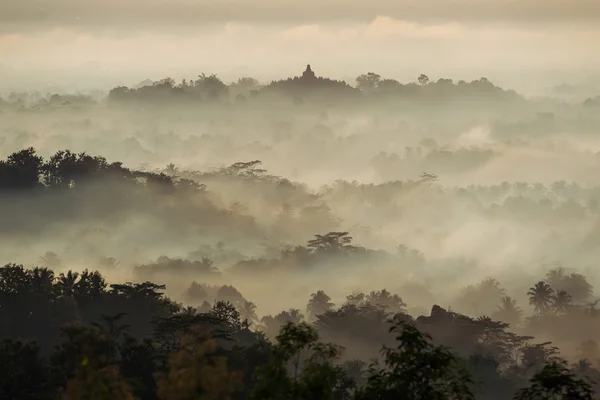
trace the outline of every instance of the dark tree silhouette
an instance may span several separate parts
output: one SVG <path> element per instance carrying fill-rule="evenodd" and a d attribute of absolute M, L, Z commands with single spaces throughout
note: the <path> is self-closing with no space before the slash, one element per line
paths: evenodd
<path fill-rule="evenodd" d="M 554 298 L 554 291 L 545 281 L 540 281 L 530 288 L 527 294 L 529 297 L 529 304 L 533 306 L 536 314 L 543 315 L 548 313 L 551 309 Z"/>
<path fill-rule="evenodd" d="M 324 291 L 320 290 L 315 293 L 311 294 L 311 296 L 307 306 L 307 313 L 314 318 L 319 315 L 321 315 L 330 310 L 334 307 L 334 303 L 331 302 L 331 299 Z"/>
<path fill-rule="evenodd" d="M 514 398 L 516 400 L 560 399 L 587 400 L 594 399 L 592 387 L 587 381 L 577 378 L 574 373 L 570 372 L 566 365 L 566 362 L 552 362 L 544 366 L 540 372 L 536 373 L 530 381 L 530 385 L 518 391 Z"/>
<path fill-rule="evenodd" d="M 385 369 L 375 364 L 371 366 L 369 375 L 365 388 L 359 392 L 357 399 L 389 399 L 393 398 L 414 399 L 437 399 L 444 400 L 449 398 L 462 399 L 475 399 L 470 387 L 472 380 L 456 356 L 447 349 L 434 346 L 431 342 L 431 337 L 422 333 L 411 324 L 399 321 L 390 329 L 397 334 L 396 339 L 398 343 L 397 348 L 384 348 L 383 352 L 385 363 Z"/>

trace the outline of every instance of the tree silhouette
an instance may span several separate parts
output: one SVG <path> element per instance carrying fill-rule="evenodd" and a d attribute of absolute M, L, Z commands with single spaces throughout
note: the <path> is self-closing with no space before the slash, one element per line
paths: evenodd
<path fill-rule="evenodd" d="M 428 76 L 424 74 L 421 74 L 417 79 L 419 84 L 423 85 L 427 85 L 429 82 L 430 81 Z"/>
<path fill-rule="evenodd" d="M 174 165 L 176 164 L 171 163 L 167 165 L 164 171 L 167 175 L 175 177 L 176 176 L 179 174 L 179 168 Z"/>
<path fill-rule="evenodd" d="M 298 324 L 288 323 L 282 327 L 271 350 L 272 356 L 269 363 L 259 368 L 257 384 L 253 392 L 253 398 L 260 399 L 296 399 L 300 400 L 319 399 L 332 399 L 342 375 L 342 369 L 334 365 L 341 352 L 340 347 L 320 342 L 318 332 L 312 327 L 305 323 Z"/>
<path fill-rule="evenodd" d="M 508 296 L 501 297 L 501 304 L 497 308 L 494 318 L 512 324 L 519 324 L 523 313 L 522 309 L 517 305 L 515 300 Z"/>
<path fill-rule="evenodd" d="M 101 315 L 101 319 L 102 323 L 92 323 L 98 330 L 108 338 L 109 349 L 107 354 L 109 361 L 112 361 L 116 355 L 118 350 L 118 341 L 124 333 L 130 330 L 130 325 L 125 324 L 119 325 L 119 321 L 127 314 L 124 313 L 119 313 L 112 316 L 105 315 Z"/>
<path fill-rule="evenodd" d="M 563 360 L 546 364 L 541 371 L 537 373 L 531 378 L 529 386 L 518 391 L 514 398 L 516 400 L 560 399 L 589 400 L 593 399 L 593 391 L 591 386 L 587 381 L 577 378 L 574 373 L 570 372 Z"/>
<path fill-rule="evenodd" d="M 365 299 L 367 303 L 377 307 L 380 307 L 391 313 L 401 313 L 406 311 L 406 305 L 400 296 L 391 293 L 385 289 L 378 291 L 373 291 L 367 295 Z"/>
<path fill-rule="evenodd" d="M 470 387 L 472 382 L 470 377 L 455 355 L 445 348 L 434 346 L 431 342 L 431 337 L 422 333 L 412 325 L 398 320 L 389 331 L 397 333 L 396 340 L 398 344 L 396 348 L 384 348 L 383 353 L 385 364 L 385 369 L 375 364 L 370 367 L 370 372 L 365 388 L 358 392 L 357 399 L 385 399 L 400 398 L 409 400 L 414 399 L 475 399 Z"/>
<path fill-rule="evenodd" d="M 325 235 L 315 235 L 315 239 L 309 240 L 307 247 L 317 253 L 330 254 L 340 254 L 354 248 L 351 244 L 352 238 L 348 232 L 330 232 Z"/>
<path fill-rule="evenodd" d="M 258 317 L 256 313 L 256 305 L 252 302 L 244 300 L 238 308 L 242 321 L 247 321 L 251 323 L 258 321 Z"/>
<path fill-rule="evenodd" d="M 527 294 L 529 297 L 529 304 L 534 306 L 534 311 L 539 315 L 543 315 L 548 313 L 551 309 L 552 304 L 554 299 L 554 292 L 552 288 L 544 281 L 540 281 L 530 288 Z"/>
<path fill-rule="evenodd" d="M 79 276 L 79 273 L 70 270 L 65 274 L 61 273 L 57 281 L 56 287 L 60 295 L 66 297 L 74 297 Z"/>
<path fill-rule="evenodd" d="M 313 318 L 326 312 L 331 310 L 334 306 L 334 303 L 331 302 L 331 299 L 324 291 L 320 290 L 315 293 L 311 294 L 311 296 L 307 306 L 307 311 Z"/>
<path fill-rule="evenodd" d="M 362 74 L 356 78 L 356 86 L 359 90 L 367 92 L 377 89 L 381 80 L 381 76 L 377 74 L 372 72 L 368 72 L 367 74 Z"/>
<path fill-rule="evenodd" d="M 562 315 L 560 314 L 565 314 L 567 310 L 571 307 L 572 303 L 572 299 L 570 295 L 566 291 L 562 290 L 558 290 L 553 298 L 553 302 L 551 306 L 553 311 L 557 314 Z"/>
<path fill-rule="evenodd" d="M 40 183 L 39 177 L 43 162 L 42 158 L 38 156 L 33 148 L 28 148 L 9 155 L 6 161 L 0 159 L 0 190 L 24 190 L 39 187 Z"/>
<path fill-rule="evenodd" d="M 547 273 L 546 278 L 546 282 L 556 291 L 564 291 L 568 293 L 572 296 L 572 300 L 576 303 L 583 303 L 589 300 L 594 292 L 592 286 L 588 283 L 586 278 L 582 275 L 574 272 L 569 273 L 569 271 L 558 264 L 558 266 Z"/>
<path fill-rule="evenodd" d="M 5 399 L 51 399 L 52 390 L 47 362 L 42 359 L 39 346 L 34 343 L 29 343 L 16 340 L 5 340 L 0 345 L 0 368 L 2 372 L 0 375 L 0 398 Z"/>

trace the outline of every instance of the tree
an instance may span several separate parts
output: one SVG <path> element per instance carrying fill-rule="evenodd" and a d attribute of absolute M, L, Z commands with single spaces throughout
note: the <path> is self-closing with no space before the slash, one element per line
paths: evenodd
<path fill-rule="evenodd" d="M 179 173 L 179 169 L 175 164 L 171 163 L 169 163 L 166 167 L 164 171 L 165 174 L 173 177 L 177 176 Z"/>
<path fill-rule="evenodd" d="M 590 299 L 593 293 L 592 285 L 588 283 L 586 277 L 580 274 L 573 272 L 569 273 L 567 269 L 563 268 L 560 264 L 554 264 L 558 266 L 550 271 L 546 274 L 546 281 L 555 291 L 563 290 L 570 294 L 574 303 L 584 303 Z"/>
<path fill-rule="evenodd" d="M 134 400 L 131 388 L 119 371 L 118 366 L 114 365 L 110 365 L 100 368 L 92 364 L 88 359 L 84 359 L 81 367 L 76 376 L 68 381 L 62 397 L 63 400 L 76 400 L 91 399 L 108 400 Z"/>
<path fill-rule="evenodd" d="M 56 287 L 59 292 L 61 296 L 68 297 L 74 297 L 76 289 L 76 285 L 78 280 L 79 274 L 70 270 L 66 273 L 68 274 L 61 273 L 57 281 Z"/>
<path fill-rule="evenodd" d="M 383 352 L 385 367 L 381 367 L 375 363 L 370 368 L 370 373 L 365 387 L 358 392 L 357 399 L 393 399 L 420 400 L 424 399 L 433 400 L 462 399 L 470 400 L 475 398 L 471 390 L 472 381 L 467 371 L 455 355 L 446 348 L 432 345 L 430 336 L 421 332 L 414 326 L 403 321 L 396 321 L 389 331 L 397 333 L 396 340 L 398 344 L 396 348 L 383 347 Z"/>
<path fill-rule="evenodd" d="M 518 391 L 514 397 L 515 400 L 551 400 L 558 399 L 581 400 L 593 400 L 593 391 L 591 386 L 586 380 L 577 378 L 567 367 L 566 362 L 562 361 L 555 361 L 545 365 L 543 369 L 531 378 L 529 386 Z"/>
<path fill-rule="evenodd" d="M 130 326 L 126 324 L 119 324 L 119 321 L 127 314 L 123 313 L 119 313 L 112 316 L 102 314 L 101 317 L 102 324 L 94 323 L 92 325 L 99 329 L 100 332 L 107 337 L 109 347 L 107 356 L 109 361 L 113 361 L 118 349 L 118 342 L 122 335 L 130 329 Z"/>
<path fill-rule="evenodd" d="M 428 76 L 424 74 L 421 74 L 418 78 L 418 80 L 419 84 L 423 85 L 427 85 L 428 84 L 430 80 Z"/>
<path fill-rule="evenodd" d="M 406 311 L 406 305 L 400 296 L 396 294 L 392 294 L 385 289 L 378 291 L 373 291 L 368 295 L 366 297 L 366 302 L 374 306 L 382 308 L 388 312 L 395 313 L 402 313 Z"/>
<path fill-rule="evenodd" d="M 252 77 L 242 77 L 237 80 L 237 81 L 230 84 L 230 87 L 240 90 L 245 91 L 255 90 L 261 87 L 260 82 L 256 79 Z"/>
<path fill-rule="evenodd" d="M 553 298 L 552 309 L 556 314 L 564 314 L 572 305 L 572 299 L 570 295 L 566 291 L 562 290 L 558 290 Z"/>
<path fill-rule="evenodd" d="M 30 271 L 32 289 L 38 293 L 44 293 L 51 296 L 53 289 L 53 284 L 55 280 L 54 272 L 46 268 L 35 267 L 34 269 Z"/>
<path fill-rule="evenodd" d="M 437 181 L 438 180 L 438 176 L 437 174 L 433 174 L 424 172 L 419 176 L 419 182 L 428 183 L 432 183 Z"/>
<path fill-rule="evenodd" d="M 296 324 L 288 323 L 282 327 L 271 350 L 271 359 L 269 363 L 259 368 L 256 386 L 253 391 L 253 398 L 269 400 L 297 400 L 332 399 L 343 374 L 341 368 L 334 365 L 341 352 L 341 348 L 333 345 L 320 342 L 318 333 L 314 328 L 305 323 Z"/>
<path fill-rule="evenodd" d="M 0 365 L 2 369 L 0 376 L 0 399 L 46 399 L 51 400 L 54 396 L 54 391 L 49 385 L 49 374 L 47 368 L 47 363 L 41 359 L 40 352 L 40 348 L 34 343 L 30 343 L 13 340 L 6 340 L 0 344 Z"/>
<path fill-rule="evenodd" d="M 242 375 L 236 371 L 230 371 L 225 357 L 217 355 L 216 343 L 211 339 L 204 336 L 204 332 L 199 332 L 182 336 L 178 351 L 170 356 L 168 363 L 168 371 L 157 373 L 157 388 L 159 400 L 190 400 L 194 399 L 213 400 L 228 399 L 232 394 L 242 390 Z"/>
<path fill-rule="evenodd" d="M 247 321 L 251 323 L 258 321 L 258 317 L 256 313 L 256 305 L 252 302 L 244 300 L 238 308 L 239 314 L 242 321 Z"/>
<path fill-rule="evenodd" d="M 226 85 L 218 78 L 216 74 L 207 75 L 202 73 L 194 83 L 196 88 L 197 88 L 202 92 L 206 93 L 209 97 L 214 98 L 218 97 L 227 93 L 228 91 L 227 85 Z"/>
<path fill-rule="evenodd" d="M 377 84 L 377 88 L 378 92 L 387 93 L 393 93 L 399 90 L 403 86 L 399 82 L 393 79 L 383 79 Z"/>
<path fill-rule="evenodd" d="M 309 240 L 307 247 L 318 253 L 342 253 L 355 247 L 351 245 L 352 238 L 348 232 L 330 232 L 325 235 L 315 235 L 315 239 Z"/>
<path fill-rule="evenodd" d="M 378 86 L 381 80 L 381 76 L 377 74 L 372 72 L 368 72 L 367 74 L 362 74 L 356 78 L 356 86 L 359 90 L 367 92 L 375 90 Z"/>
<path fill-rule="evenodd" d="M 346 296 L 346 304 L 352 305 L 359 306 L 363 305 L 365 301 L 365 297 L 366 297 L 364 293 L 359 291 L 355 291 L 350 294 L 350 295 Z"/>
<path fill-rule="evenodd" d="M 554 297 L 554 292 L 552 288 L 544 281 L 540 281 L 530 288 L 527 294 L 529 297 L 529 304 L 534 306 L 534 310 L 536 314 L 541 315 L 548 313 L 551 309 Z"/>
<path fill-rule="evenodd" d="M 331 299 L 324 291 L 320 290 L 311 295 L 310 299 L 307 306 L 307 312 L 313 317 L 315 317 L 329 311 L 334 307 L 334 303 L 331 302 Z"/>
<path fill-rule="evenodd" d="M 248 322 L 240 320 L 240 313 L 232 303 L 224 301 L 216 301 L 209 313 L 210 316 L 215 318 L 220 321 L 228 328 L 235 332 L 248 328 Z"/>
<path fill-rule="evenodd" d="M 40 185 L 40 179 L 41 169 L 43 162 L 42 158 L 37 155 L 34 149 L 31 147 L 9 155 L 6 161 L 0 161 L 0 190 L 5 189 L 30 189 Z"/>
<path fill-rule="evenodd" d="M 457 301 L 458 308 L 465 312 L 476 315 L 486 315 L 494 310 L 501 298 L 505 296 L 506 291 L 501 286 L 500 282 L 493 278 L 486 278 L 476 285 L 469 285 L 462 290 Z"/>
<path fill-rule="evenodd" d="M 522 309 L 517 305 L 515 300 L 508 296 L 501 297 L 501 305 L 497 306 L 497 310 L 494 316 L 495 319 L 509 323 L 514 325 L 519 324 L 523 313 Z"/>

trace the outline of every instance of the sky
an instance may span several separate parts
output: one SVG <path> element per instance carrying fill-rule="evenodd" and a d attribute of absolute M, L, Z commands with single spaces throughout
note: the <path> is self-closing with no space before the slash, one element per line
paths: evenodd
<path fill-rule="evenodd" d="M 252 76 L 264 81 L 300 74 L 308 62 L 318 74 L 351 81 L 359 74 L 370 71 L 405 82 L 414 81 L 421 72 L 433 78 L 474 79 L 485 76 L 501 84 L 520 87 L 585 80 L 600 71 L 600 0 L 371 0 L 303 0 L 25 0 L 0 0 L 0 89 L 43 85 L 85 88 L 103 88 L 118 84 L 132 85 L 147 78 L 191 78 L 201 73 L 216 73 L 227 82 L 241 76 Z"/>

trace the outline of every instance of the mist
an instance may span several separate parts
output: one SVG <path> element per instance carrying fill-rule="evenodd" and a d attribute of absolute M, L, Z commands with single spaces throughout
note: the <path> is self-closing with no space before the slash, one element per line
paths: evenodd
<path fill-rule="evenodd" d="M 538 94 L 562 83 L 598 85 L 600 81 L 597 73 L 600 63 L 595 47 L 600 38 L 598 24 L 600 9 L 596 2 L 585 0 L 567 3 L 556 1 L 496 2 L 492 4 L 469 1 L 446 2 L 434 0 L 423 2 L 378 2 L 375 7 L 359 3 L 331 2 L 325 7 L 312 2 L 253 2 L 251 7 L 243 2 L 163 1 L 144 2 L 52 1 L 26 1 L 6 0 L 0 6 L 1 25 L 0 38 L 1 72 L 0 91 L 35 90 L 51 85 L 52 90 L 76 90 L 107 89 L 145 79 L 157 80 L 167 75 L 179 79 L 201 72 L 216 73 L 227 82 L 248 75 L 267 82 L 296 74 L 301 65 L 315 62 L 324 76 L 350 81 L 365 71 L 372 71 L 402 81 L 407 81 L 422 73 L 434 78 L 451 76 L 455 79 L 473 80 L 484 76 L 502 85 L 525 93 Z"/>
<path fill-rule="evenodd" d="M 357 360 L 384 359 L 378 349 L 393 342 L 386 320 L 406 322 L 431 335 L 433 343 L 449 346 L 476 373 L 476 356 L 495 364 L 482 377 L 487 389 L 475 390 L 477 399 L 509 398 L 548 364 L 566 359 L 573 373 L 600 377 L 600 351 L 594 339 L 600 331 L 597 304 L 600 209 L 600 111 L 599 4 L 589 1 L 490 2 L 485 6 L 472 1 L 378 2 L 375 8 L 356 2 L 254 2 L 251 7 L 241 2 L 10 1 L 0 4 L 0 261 L 0 339 L 33 340 L 45 357 L 60 341 L 66 325 L 77 323 L 91 329 L 119 312 L 136 340 L 150 340 L 168 356 L 175 354 L 174 338 L 182 339 L 180 331 L 166 335 L 162 323 L 190 317 L 217 339 L 217 348 L 227 352 L 265 342 L 277 347 L 287 326 L 304 322 L 323 339 L 345 348 L 338 365 Z M 113 355 L 109 363 L 127 371 L 124 361 Z M 236 345 L 220 343 L 223 328 Z M 150 392 L 133 398 L 158 398 L 153 388 Z"/>

